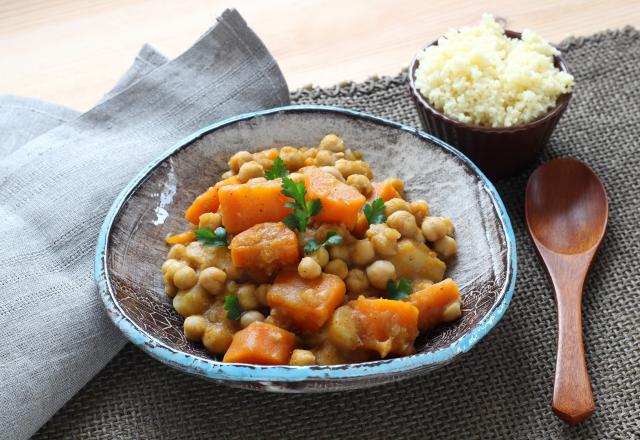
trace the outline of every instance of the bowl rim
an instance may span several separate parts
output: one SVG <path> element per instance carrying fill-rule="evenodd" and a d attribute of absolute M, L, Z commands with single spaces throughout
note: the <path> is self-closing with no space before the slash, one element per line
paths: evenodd
<path fill-rule="evenodd" d="M 170 366 L 186 372 L 212 380 L 238 382 L 259 382 L 268 387 L 269 382 L 281 383 L 286 382 L 361 379 L 379 376 L 416 374 L 427 366 L 441 366 L 451 361 L 459 354 L 467 352 L 494 327 L 504 314 L 511 300 L 515 286 L 517 270 L 516 240 L 508 213 L 495 187 L 476 165 L 462 153 L 435 137 L 413 127 L 369 114 L 339 107 L 305 104 L 280 107 L 241 114 L 204 127 L 179 141 L 144 167 L 125 187 L 116 198 L 106 216 L 100 231 L 96 247 L 94 275 L 102 301 L 111 320 L 130 341 L 153 357 Z M 470 168 L 484 184 L 498 215 L 506 238 L 507 254 L 506 276 L 501 291 L 502 298 L 473 329 L 449 345 L 433 352 L 419 353 L 403 357 L 359 363 L 324 366 L 265 366 L 237 363 L 225 363 L 175 350 L 145 331 L 129 318 L 116 300 L 110 280 L 107 262 L 111 229 L 121 210 L 131 196 L 147 179 L 152 171 L 161 165 L 164 161 L 206 134 L 235 123 L 274 114 L 287 112 L 300 113 L 334 113 L 378 124 L 395 130 L 399 130 L 430 141 L 455 156 Z"/>
<path fill-rule="evenodd" d="M 495 134 L 512 133 L 527 130 L 544 124 L 549 120 L 563 113 L 566 109 L 572 96 L 572 92 L 562 94 L 557 97 L 556 102 L 556 106 L 542 116 L 530 122 L 510 127 L 487 127 L 465 123 L 452 118 L 448 116 L 431 106 L 416 86 L 416 82 L 415 73 L 418 67 L 419 61 L 418 57 L 423 51 L 429 47 L 437 44 L 441 37 L 426 45 L 416 53 L 412 61 L 408 70 L 409 83 L 414 102 L 418 103 L 435 117 L 447 123 L 462 129 L 472 130 L 478 132 L 490 134 Z M 566 73 L 570 73 L 568 66 L 561 54 L 554 55 L 554 59 L 557 63 L 559 68 Z M 506 29 L 504 29 L 505 35 L 510 38 L 520 39 L 523 33 Z"/>

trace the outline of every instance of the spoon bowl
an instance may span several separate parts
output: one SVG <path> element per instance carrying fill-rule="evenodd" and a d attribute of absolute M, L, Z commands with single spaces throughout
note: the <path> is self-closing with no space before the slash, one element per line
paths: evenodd
<path fill-rule="evenodd" d="M 582 332 L 581 306 L 584 283 L 604 235 L 608 218 L 608 201 L 605 189 L 597 175 L 588 167 L 577 159 L 565 158 L 547 162 L 536 169 L 529 178 L 525 198 L 525 214 L 529 232 L 552 285 L 558 311 L 558 347 L 552 408 L 555 413 L 569 424 L 577 424 L 589 417 L 595 409 L 591 386 L 586 365 Z"/>

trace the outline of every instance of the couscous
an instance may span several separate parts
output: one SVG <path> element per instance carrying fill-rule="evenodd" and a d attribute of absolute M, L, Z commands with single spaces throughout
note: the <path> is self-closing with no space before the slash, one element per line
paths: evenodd
<path fill-rule="evenodd" d="M 479 25 L 450 31 L 438 40 L 437 44 L 428 47 L 418 55 L 419 64 L 415 72 L 415 86 L 430 105 L 450 118 L 473 125 L 489 127 L 511 127 L 527 123 L 539 118 L 554 108 L 558 97 L 572 90 L 574 77 L 554 66 L 554 55 L 558 55 L 559 51 L 534 32 L 524 30 L 520 40 L 506 37 L 503 27 L 490 15 L 485 14 Z"/>

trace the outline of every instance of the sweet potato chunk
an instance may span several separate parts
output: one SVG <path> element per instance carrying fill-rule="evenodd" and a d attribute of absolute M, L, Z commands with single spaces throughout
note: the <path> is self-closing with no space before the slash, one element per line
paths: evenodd
<path fill-rule="evenodd" d="M 384 181 L 382 182 L 372 182 L 373 190 L 369 196 L 368 200 L 372 201 L 381 198 L 386 202 L 394 198 L 403 198 L 400 194 L 393 186 L 389 181 Z"/>
<path fill-rule="evenodd" d="M 267 294 L 267 301 L 273 312 L 290 320 L 294 325 L 302 330 L 315 331 L 321 328 L 329 318 L 335 309 L 343 302 L 346 290 L 346 286 L 341 278 L 335 275 L 323 273 L 320 277 L 313 279 L 303 279 L 295 269 L 285 269 L 279 273 Z"/>
<path fill-rule="evenodd" d="M 307 199 L 312 200 L 317 198 L 321 200 L 322 204 L 322 209 L 319 215 L 315 217 L 316 221 L 322 223 L 342 223 L 346 225 L 349 230 L 353 229 L 356 223 L 359 211 L 365 203 L 366 199 L 361 193 L 351 186 L 341 182 L 332 175 L 313 167 L 310 167 L 304 170 L 305 178 L 305 185 L 307 189 Z"/>
<path fill-rule="evenodd" d="M 299 253 L 297 235 L 281 222 L 258 223 L 235 236 L 230 243 L 231 256 L 234 266 L 241 268 L 257 268 L 270 269 L 298 263 Z"/>
<path fill-rule="evenodd" d="M 417 324 L 418 316 L 418 309 L 411 304 L 399 301 L 383 299 L 373 299 L 361 297 L 349 303 L 356 312 L 358 323 L 359 336 L 365 348 L 377 352 L 383 358 L 389 354 L 402 355 L 407 355 L 414 352 L 414 342 L 418 332 Z"/>
<path fill-rule="evenodd" d="M 388 260 L 395 266 L 397 277 L 411 279 L 422 278 L 426 278 L 436 282 L 442 280 L 446 268 L 446 264 L 438 258 L 436 253 L 431 250 L 422 242 L 412 239 L 403 239 L 398 242 L 398 252 Z"/>
<path fill-rule="evenodd" d="M 456 283 L 449 278 L 432 285 L 420 291 L 414 293 L 404 300 L 409 303 L 414 305 L 419 310 L 418 327 L 420 331 L 427 331 L 432 329 L 445 322 L 453 320 L 460 316 L 460 308 L 461 298 Z"/>
<path fill-rule="evenodd" d="M 219 182 L 197 197 L 192 203 L 185 213 L 185 217 L 189 222 L 198 225 L 200 215 L 209 212 L 217 212 L 219 205 L 219 197 L 218 192 L 220 187 L 239 183 L 238 178 L 234 176 Z"/>
<path fill-rule="evenodd" d="M 377 353 L 382 359 L 389 354 L 402 355 L 411 354 L 414 350 L 414 342 L 418 332 L 417 326 L 418 314 L 418 309 L 411 304 L 394 300 L 367 298 L 361 296 L 356 300 L 352 301 L 336 310 L 328 327 L 328 340 L 342 351 L 366 350 Z"/>
<path fill-rule="evenodd" d="M 232 342 L 223 359 L 224 362 L 232 362 L 265 365 L 279 365 L 288 364 L 293 350 L 296 344 L 296 336 L 292 333 L 273 325 L 267 323 L 256 321 L 234 335 Z"/>
<path fill-rule="evenodd" d="M 223 224 L 227 231 L 234 234 L 241 232 L 259 223 L 272 222 L 278 222 L 285 218 L 292 210 L 284 206 L 290 199 L 281 193 L 281 179 L 262 181 L 263 182 L 250 182 L 243 184 L 225 186 L 220 188 L 218 193 Z"/>

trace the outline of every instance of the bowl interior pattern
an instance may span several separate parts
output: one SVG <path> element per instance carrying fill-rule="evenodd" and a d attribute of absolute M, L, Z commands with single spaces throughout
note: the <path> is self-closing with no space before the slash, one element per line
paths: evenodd
<path fill-rule="evenodd" d="M 96 260 L 96 275 L 109 315 L 131 340 L 160 360 L 191 373 L 245 387 L 283 391 L 320 390 L 357 387 L 390 381 L 443 365 L 471 347 L 501 316 L 511 296 L 515 275 L 515 248 L 509 220 L 493 187 L 461 154 L 425 134 L 384 120 L 350 111 L 312 106 L 292 106 L 242 117 L 210 127 L 178 145 L 143 171 L 118 198 L 105 222 Z M 239 150 L 257 151 L 274 145 L 315 146 L 326 133 L 340 134 L 348 147 L 363 150 L 377 178 L 396 176 L 405 179 L 408 198 L 427 200 L 433 215 L 450 216 L 457 228 L 458 256 L 448 264 L 447 275 L 458 281 L 463 298 L 463 316 L 461 320 L 418 342 L 418 354 L 409 357 L 347 366 L 314 367 L 265 367 L 223 364 L 198 345 L 187 341 L 182 332 L 183 319 L 174 309 L 164 293 L 160 266 L 166 255 L 165 235 L 185 229 L 184 211 L 193 198 L 213 184 L 227 168 L 227 159 Z M 480 325 L 485 327 L 482 332 L 473 333 Z"/>

